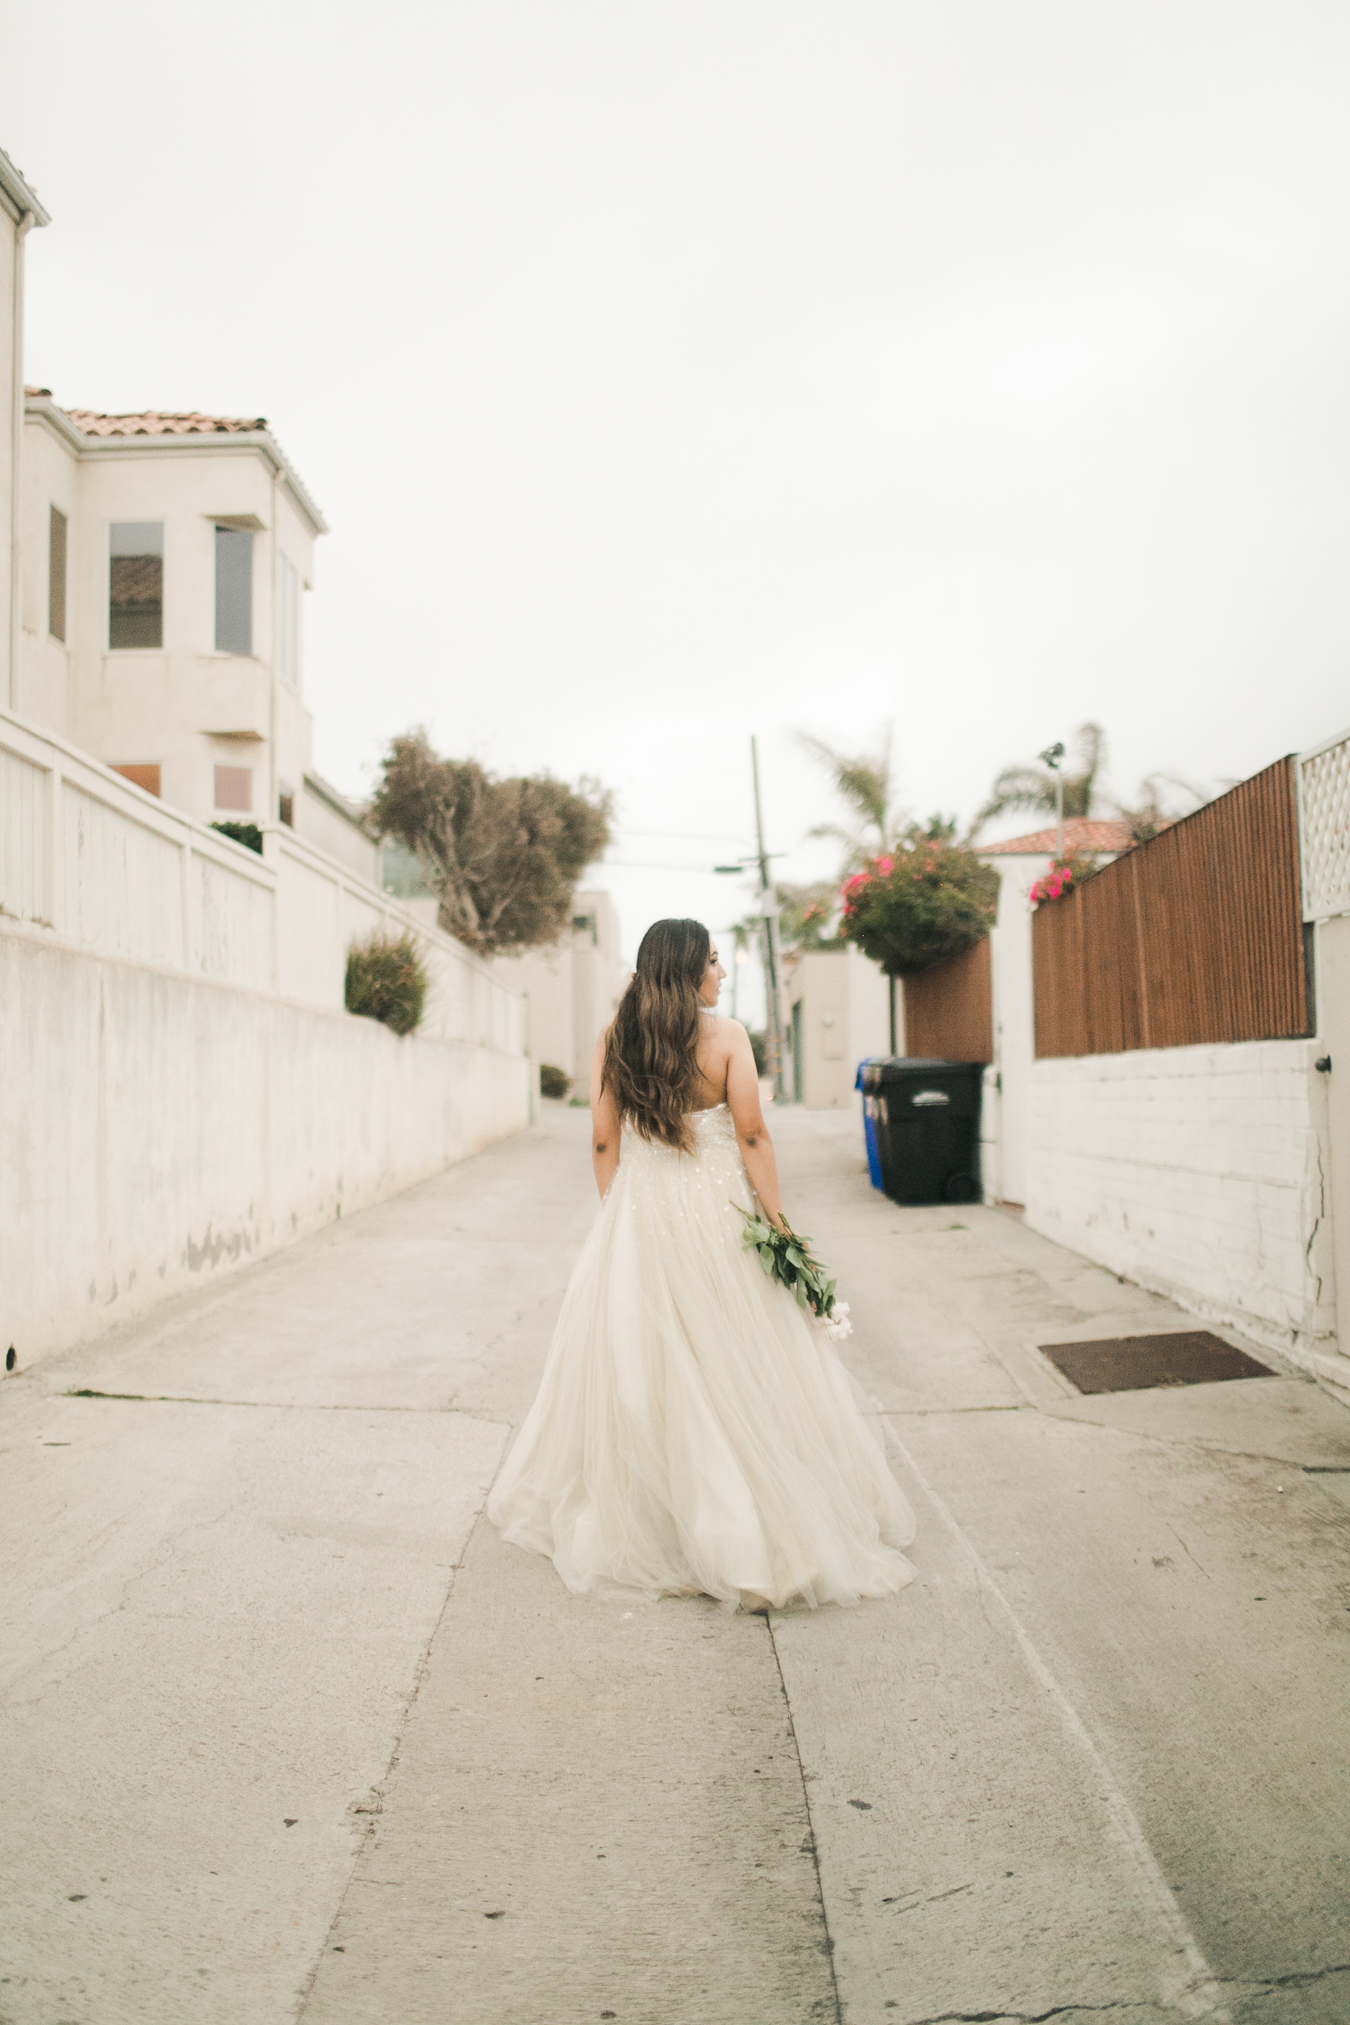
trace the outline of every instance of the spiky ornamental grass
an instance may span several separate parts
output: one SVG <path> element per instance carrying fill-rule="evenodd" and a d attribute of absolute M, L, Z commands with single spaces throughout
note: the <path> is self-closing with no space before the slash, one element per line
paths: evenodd
<path fill-rule="evenodd" d="M 350 1013 L 378 1019 L 402 1037 L 414 1032 L 422 1018 L 429 979 L 416 938 L 409 930 L 397 938 L 378 933 L 362 944 L 353 944 L 348 953 L 344 1002 Z"/>
<path fill-rule="evenodd" d="M 804 1310 L 808 1310 L 820 1320 L 827 1335 L 838 1342 L 852 1333 L 848 1304 L 837 1300 L 835 1292 L 837 1282 L 828 1276 L 826 1268 L 810 1249 L 810 1240 L 786 1227 L 779 1229 L 764 1218 L 733 1204 L 744 1220 L 744 1247 L 755 1252 L 766 1275 L 786 1287 Z"/>

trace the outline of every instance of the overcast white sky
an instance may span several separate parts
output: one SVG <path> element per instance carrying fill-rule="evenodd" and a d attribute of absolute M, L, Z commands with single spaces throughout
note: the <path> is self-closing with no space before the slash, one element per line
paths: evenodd
<path fill-rule="evenodd" d="M 331 521 L 307 615 L 307 686 L 321 771 L 360 793 L 388 736 L 421 718 L 445 750 L 509 770 L 595 774 L 617 791 L 622 829 L 608 870 L 630 948 L 653 916 L 694 912 L 722 929 L 747 903 L 705 868 L 751 842 L 747 735 L 759 730 L 771 835 L 786 877 L 833 871 L 833 853 L 803 834 L 835 811 L 793 735 L 802 726 L 858 751 L 893 719 L 902 798 L 918 812 L 973 810 L 995 770 L 1096 716 L 1108 727 L 1113 785 L 1127 796 L 1147 770 L 1239 778 L 1350 720 L 1350 10 L 1342 0 L 665 0 L 495 0 L 47 2 L 41 10 L 4 0 L 0 139 L 54 215 L 29 241 L 28 375 L 69 405 L 265 413 Z"/>

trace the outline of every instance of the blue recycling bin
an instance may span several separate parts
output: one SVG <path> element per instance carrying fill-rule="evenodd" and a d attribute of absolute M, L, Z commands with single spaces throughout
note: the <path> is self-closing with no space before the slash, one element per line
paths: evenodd
<path fill-rule="evenodd" d="M 884 1192 L 884 1188 L 877 1136 L 877 1110 L 875 1098 L 868 1094 L 865 1085 L 864 1073 L 870 1062 L 881 1058 L 866 1058 L 858 1067 L 855 1082 L 855 1089 L 862 1093 L 862 1104 L 866 1154 L 871 1184 L 878 1192 Z"/>

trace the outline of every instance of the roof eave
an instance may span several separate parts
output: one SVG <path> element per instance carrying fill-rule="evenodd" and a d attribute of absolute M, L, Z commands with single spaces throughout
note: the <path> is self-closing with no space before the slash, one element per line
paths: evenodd
<path fill-rule="evenodd" d="M 19 220 L 30 213 L 35 226 L 41 227 L 51 223 L 50 215 L 5 152 L 0 149 L 0 192 Z"/>
<path fill-rule="evenodd" d="M 27 396 L 26 413 L 47 423 L 58 437 L 79 456 L 142 454 L 166 451 L 183 454 L 202 451 L 251 450 L 262 453 L 284 480 L 290 494 L 317 536 L 330 532 L 328 524 L 271 431 L 236 431 L 215 433 L 119 435 L 95 436 L 80 429 L 50 396 Z"/>

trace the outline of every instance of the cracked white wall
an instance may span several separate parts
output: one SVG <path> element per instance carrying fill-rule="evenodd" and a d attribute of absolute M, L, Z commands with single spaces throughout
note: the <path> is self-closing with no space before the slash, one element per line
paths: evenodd
<path fill-rule="evenodd" d="M 1319 1039 L 1176 1048 L 1036 1061 L 1031 1066 L 1026 1214 L 1028 1225 L 1106 1266 L 1335 1380 L 1337 1374 L 1335 1284 L 1330 1209 L 1327 1077 L 1314 1066 L 1326 1047 Z"/>

